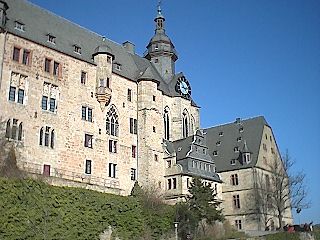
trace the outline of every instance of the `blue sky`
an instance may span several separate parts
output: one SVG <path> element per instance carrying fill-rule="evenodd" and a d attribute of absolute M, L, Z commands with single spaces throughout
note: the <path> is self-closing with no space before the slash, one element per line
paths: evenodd
<path fill-rule="evenodd" d="M 171 0 L 163 0 L 162 7 L 166 22 L 166 32 L 173 42 L 179 54 L 175 70 L 183 71 L 191 84 L 193 97 L 201 109 L 201 127 L 207 127 L 233 121 L 238 117 L 245 118 L 263 115 L 272 127 L 279 147 L 282 152 L 287 149 L 296 162 L 294 171 L 303 170 L 307 175 L 307 182 L 312 208 L 301 211 L 300 216 L 295 216 L 296 222 L 320 222 L 320 182 L 319 178 L 320 162 L 319 154 L 320 150 L 320 0 L 203 0 L 199 1 Z M 32 2 L 97 33 L 119 43 L 129 40 L 135 44 L 137 53 L 142 55 L 148 42 L 154 33 L 154 18 L 156 14 L 157 0 L 121 0 L 113 1 L 95 0 L 91 1 L 83 0 L 58 1 L 32 0 Z"/>

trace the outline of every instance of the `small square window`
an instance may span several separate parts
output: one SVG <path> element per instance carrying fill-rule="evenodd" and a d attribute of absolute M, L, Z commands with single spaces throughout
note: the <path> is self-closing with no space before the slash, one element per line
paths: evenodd
<path fill-rule="evenodd" d="M 92 161 L 90 160 L 86 160 L 85 171 L 86 174 L 91 174 L 92 168 L 91 169 L 92 165 Z"/>
<path fill-rule="evenodd" d="M 83 71 L 81 71 L 81 84 L 86 84 L 87 78 L 87 73 Z"/>

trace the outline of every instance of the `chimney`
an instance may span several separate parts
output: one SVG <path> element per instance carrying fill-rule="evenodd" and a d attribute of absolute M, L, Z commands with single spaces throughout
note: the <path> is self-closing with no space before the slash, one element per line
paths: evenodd
<path fill-rule="evenodd" d="M 135 54 L 135 45 L 132 43 L 128 41 L 127 41 L 122 44 L 123 46 L 127 51 L 128 52 L 132 54 Z"/>

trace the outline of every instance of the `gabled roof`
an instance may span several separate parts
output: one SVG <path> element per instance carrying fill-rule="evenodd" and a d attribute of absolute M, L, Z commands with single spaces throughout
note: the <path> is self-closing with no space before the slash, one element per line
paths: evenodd
<path fill-rule="evenodd" d="M 263 132 L 264 126 L 268 125 L 263 115 L 258 117 L 252 118 L 244 120 L 237 119 L 237 121 L 230 123 L 222 125 L 209 128 L 204 130 L 207 134 L 207 144 L 209 148 L 209 153 L 215 161 L 217 169 L 217 172 L 221 172 L 238 169 L 247 168 L 251 167 L 255 165 L 257 161 Z M 243 149 L 247 149 L 251 154 L 251 161 L 248 163 L 243 163 L 241 160 L 241 153 Z M 231 160 L 235 160 L 235 165 L 231 164 Z M 244 145 L 245 141 L 247 146 Z"/>
<path fill-rule="evenodd" d="M 156 69 L 150 61 L 135 54 L 130 53 L 123 45 L 116 43 L 107 38 L 82 27 L 50 12 L 24 0 L 3 0 L 8 4 L 7 15 L 7 22 L 5 28 L 8 32 L 47 47 L 92 64 L 95 64 L 92 57 L 95 53 L 100 52 L 109 53 L 114 56 L 114 62 L 122 66 L 120 70 L 113 66 L 113 72 L 130 80 L 137 81 L 148 68 L 148 78 L 152 78 L 159 82 L 158 87 L 166 96 L 176 96 L 176 94 L 162 78 Z M 15 30 L 15 21 L 25 24 L 25 31 Z M 48 35 L 55 36 L 55 44 L 48 42 Z M 74 46 L 81 47 L 81 54 L 74 52 Z M 194 106 L 195 104 L 192 100 Z"/>

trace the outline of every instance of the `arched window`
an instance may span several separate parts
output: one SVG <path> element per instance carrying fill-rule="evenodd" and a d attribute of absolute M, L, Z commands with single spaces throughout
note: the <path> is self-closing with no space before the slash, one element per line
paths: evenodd
<path fill-rule="evenodd" d="M 118 136 L 119 134 L 119 127 L 118 116 L 116 108 L 114 105 L 112 105 L 109 110 L 106 116 L 106 133 L 113 136 Z"/>
<path fill-rule="evenodd" d="M 55 134 L 54 129 L 48 126 L 45 126 L 40 129 L 39 141 L 39 145 L 47 147 L 54 148 Z"/>
<path fill-rule="evenodd" d="M 18 141 L 21 141 L 22 139 L 22 123 L 19 124 L 18 133 Z"/>
<path fill-rule="evenodd" d="M 39 145 L 43 145 L 43 126 L 40 130 L 39 143 Z"/>
<path fill-rule="evenodd" d="M 195 120 L 192 114 L 191 117 L 190 129 L 192 136 L 195 132 Z"/>
<path fill-rule="evenodd" d="M 170 136 L 170 124 L 169 109 L 167 106 L 164 110 L 164 138 L 167 140 L 169 140 Z"/>
<path fill-rule="evenodd" d="M 182 130 L 183 134 L 183 138 L 185 138 L 189 136 L 189 118 L 187 110 L 186 109 L 183 111 L 182 118 L 182 126 L 183 124 Z"/>
<path fill-rule="evenodd" d="M 6 138 L 11 138 L 11 125 L 10 118 L 7 122 L 6 127 L 6 136 L 5 134 Z"/>

